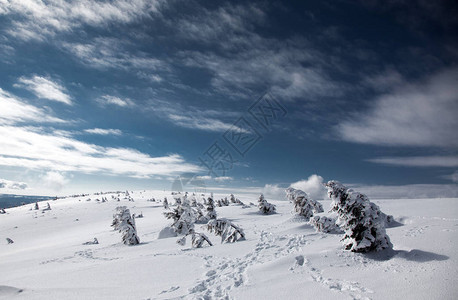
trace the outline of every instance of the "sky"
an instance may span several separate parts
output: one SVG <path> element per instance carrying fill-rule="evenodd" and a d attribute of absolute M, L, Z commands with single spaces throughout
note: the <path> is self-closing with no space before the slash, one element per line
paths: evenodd
<path fill-rule="evenodd" d="M 163 1 L 159 0 L 105 1 L 86 0 L 76 1 L 0 1 L 0 193 L 51 195 L 127 189 L 170 189 L 178 183 L 184 186 L 203 185 L 209 189 L 259 191 L 274 195 L 291 185 L 313 189 L 328 180 L 337 180 L 378 197 L 421 197 L 458 196 L 458 7 L 451 1 L 260 1 Z"/>

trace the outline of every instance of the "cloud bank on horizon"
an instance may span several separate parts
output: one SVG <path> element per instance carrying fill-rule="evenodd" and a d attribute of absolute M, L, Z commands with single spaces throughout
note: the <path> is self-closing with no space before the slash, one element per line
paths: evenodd
<path fill-rule="evenodd" d="M 345 3 L 234 2 L 209 4 L 204 1 L 34 1 L 0 1 L 0 55 L 4 58 L 0 63 L 0 177 L 0 192 L 8 187 L 33 193 L 75 192 L 90 181 L 91 188 L 108 189 L 117 186 L 129 188 L 169 188 L 171 179 L 182 173 L 193 173 L 204 178 L 215 188 L 256 188 L 277 197 L 285 187 L 291 186 L 304 189 L 318 199 L 323 197 L 322 181 L 332 179 L 367 187 L 401 186 L 392 194 L 412 196 L 411 187 L 416 186 L 417 195 L 441 195 L 440 189 L 457 192 L 458 73 L 457 8 L 450 0 L 426 5 L 422 0 L 407 4 L 400 1 L 367 3 L 358 1 Z M 288 115 L 268 130 L 259 129 L 260 142 L 242 157 L 238 157 L 229 173 L 214 177 L 199 161 L 199 157 L 226 131 L 235 128 L 243 135 L 250 132 L 233 124 L 245 114 L 252 103 L 266 91 L 287 108 Z M 424 193 L 425 186 L 436 192 Z"/>

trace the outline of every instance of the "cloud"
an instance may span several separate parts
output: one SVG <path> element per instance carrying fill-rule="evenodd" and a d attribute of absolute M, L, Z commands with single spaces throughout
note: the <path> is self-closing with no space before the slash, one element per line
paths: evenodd
<path fill-rule="evenodd" d="M 458 129 L 458 75 L 458 68 L 452 68 L 433 75 L 425 81 L 412 84 L 407 84 L 395 89 L 392 93 L 386 94 L 377 99 L 374 106 L 368 111 L 355 113 L 339 124 L 336 129 L 339 136 L 346 141 L 369 144 L 399 146 L 457 147 L 458 143 L 456 136 Z"/>
<path fill-rule="evenodd" d="M 66 32 L 71 32 L 84 26 L 101 27 L 105 27 L 111 24 L 125 24 L 137 21 L 143 17 L 147 17 L 152 13 L 157 13 L 162 1 L 140 0 L 99 1 L 97 0 L 63 1 L 54 0 L 48 1 L 32 0 L 30 1 L 0 1 L 0 15 L 7 15 L 10 22 L 10 26 L 6 26 L 5 31 L 11 36 L 24 40 L 44 40 L 49 36 L 54 36 L 59 33 Z"/>
<path fill-rule="evenodd" d="M 179 55 L 186 66 L 206 69 L 212 76 L 210 83 L 215 90 L 226 95 L 248 98 L 256 91 L 269 89 L 273 95 L 288 99 L 304 97 L 311 99 L 317 96 L 328 96 L 341 95 L 342 87 L 323 71 L 327 67 L 337 70 L 335 60 L 331 63 L 315 45 L 306 39 L 294 37 L 280 40 L 272 36 L 264 37 L 255 29 L 267 24 L 267 15 L 261 6 L 252 4 L 244 5 L 227 5 L 213 9 L 200 8 L 198 13 L 176 20 L 170 21 L 175 27 L 181 39 L 187 39 L 205 47 L 206 51 L 182 51 Z"/>
<path fill-rule="evenodd" d="M 91 129 L 87 129 L 83 131 L 90 134 L 103 135 L 122 135 L 122 131 L 118 129 L 108 129 L 95 128 Z"/>
<path fill-rule="evenodd" d="M 393 186 L 382 185 L 366 186 L 362 185 L 350 184 L 348 186 L 357 191 L 367 195 L 369 198 L 376 199 L 392 199 L 409 198 L 413 199 L 418 198 L 454 198 L 458 197 L 458 185 L 454 184 L 417 184 Z"/>
<path fill-rule="evenodd" d="M 316 199 L 326 199 L 327 197 L 326 195 L 327 191 L 323 185 L 323 178 L 318 175 L 314 174 L 310 176 L 309 175 L 308 179 L 299 181 L 291 184 L 290 186 L 296 189 L 297 189 L 301 190 L 307 193 L 311 198 Z"/>
<path fill-rule="evenodd" d="M 69 183 L 69 181 L 65 176 L 65 175 L 59 172 L 52 171 L 48 171 L 41 179 L 44 186 L 52 189 L 56 191 L 60 191 L 65 185 Z"/>
<path fill-rule="evenodd" d="M 99 104 L 103 106 L 108 105 L 113 105 L 123 107 L 131 107 L 135 106 L 135 103 L 131 100 L 128 98 L 121 99 L 121 98 L 114 96 L 108 95 L 104 95 L 102 96 L 96 100 Z"/>
<path fill-rule="evenodd" d="M 70 137 L 45 133 L 41 128 L 33 127 L 22 127 L 0 126 L 0 135 L 2 139 L 0 143 L 0 165 L 20 167 L 37 170 L 50 170 L 64 172 L 99 173 L 109 175 L 121 175 L 135 177 L 148 178 L 155 175 L 174 175 L 185 172 L 195 172 L 200 171 L 200 167 L 185 162 L 180 155 L 174 154 L 158 157 L 154 157 L 131 148 L 118 148 L 104 147 L 83 142 Z"/>
<path fill-rule="evenodd" d="M 45 170 L 57 172 L 79 172 L 89 174 L 96 173 L 110 175 L 121 175 L 136 178 L 150 178 L 154 176 L 171 176 L 186 172 L 197 172 L 202 170 L 196 165 L 188 163 L 178 154 L 170 154 L 166 156 L 153 157 L 134 149 L 124 148 L 104 147 L 88 143 L 75 139 L 71 132 L 42 127 L 30 126 L 21 126 L 21 122 L 49 122 L 62 123 L 63 121 L 57 118 L 51 117 L 44 111 L 34 106 L 27 104 L 22 100 L 0 89 L 0 166 L 18 167 L 35 170 Z M 111 129 L 106 130 L 94 128 L 88 132 L 100 134 L 105 133 L 117 134 L 117 130 Z"/>
<path fill-rule="evenodd" d="M 215 119 L 211 118 L 205 116 L 205 112 L 203 112 L 198 115 L 191 115 L 187 116 L 185 115 L 169 114 L 168 117 L 175 125 L 180 126 L 186 128 L 197 129 L 206 131 L 223 132 L 228 130 L 235 125 Z M 240 131 L 246 131 L 240 128 L 239 128 Z"/>
<path fill-rule="evenodd" d="M 278 185 L 274 184 L 267 184 L 262 188 L 262 192 L 264 196 L 268 199 L 279 200 L 284 200 L 285 198 L 285 188 L 279 187 Z"/>
<path fill-rule="evenodd" d="M 89 43 L 71 43 L 65 42 L 61 44 L 63 49 L 71 53 L 83 64 L 89 67 L 99 69 L 120 69 L 127 70 L 131 69 L 152 71 L 153 70 L 167 70 L 168 66 L 165 62 L 156 58 L 149 57 L 145 52 L 126 51 L 126 42 L 115 38 L 96 38 Z M 149 77 L 160 81 L 160 76 L 156 74 L 148 74 Z M 145 72 L 137 72 L 140 77 L 145 77 Z M 154 75 L 157 77 L 150 77 Z"/>
<path fill-rule="evenodd" d="M 71 97 L 67 93 L 66 89 L 58 83 L 53 81 L 49 78 L 46 78 L 36 75 L 30 78 L 22 77 L 18 79 L 19 83 L 13 86 L 18 87 L 24 88 L 30 91 L 35 94 L 39 98 L 41 98 L 59 102 L 64 103 L 68 105 L 72 105 Z"/>
<path fill-rule="evenodd" d="M 367 161 L 380 164 L 394 165 L 398 166 L 419 167 L 458 167 L 458 156 L 413 156 L 409 157 L 385 157 L 369 159 Z"/>
<path fill-rule="evenodd" d="M 233 180 L 233 178 L 228 176 L 218 176 L 220 177 L 215 177 L 214 180 L 218 182 L 231 181 Z"/>
<path fill-rule="evenodd" d="M 28 187 L 27 183 L 21 182 L 17 182 L 4 179 L 1 179 L 0 177 L 0 189 L 2 188 L 6 189 L 23 190 L 27 188 Z"/>
<path fill-rule="evenodd" d="M 7 124 L 11 125 L 16 124 L 28 122 L 47 123 L 64 123 L 65 121 L 61 119 L 51 116 L 51 113 L 46 111 L 45 110 L 26 103 L 20 99 L 9 93 L 0 88 L 0 125 Z"/>

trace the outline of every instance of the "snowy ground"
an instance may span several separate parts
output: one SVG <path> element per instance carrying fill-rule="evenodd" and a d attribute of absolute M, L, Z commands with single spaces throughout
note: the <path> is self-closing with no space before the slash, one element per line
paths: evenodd
<path fill-rule="evenodd" d="M 256 206 L 245 208 L 233 205 L 216 209 L 219 217 L 225 217 L 244 228 L 247 240 L 231 244 L 220 244 L 218 238 L 202 229 L 214 242 L 214 246 L 197 249 L 176 244 L 177 238 L 157 239 L 159 231 L 171 222 L 162 216 L 162 203 L 145 201 L 152 198 L 163 199 L 164 194 L 173 199 L 169 193 L 150 191 L 132 193 L 135 203 L 121 198 L 121 202 L 112 201 L 111 195 L 104 195 L 109 201 L 105 203 L 95 201 L 99 196 L 60 199 L 50 202 L 52 210 L 46 212 L 31 210 L 32 204 L 7 210 L 7 214 L 0 215 L 0 298 L 15 299 L 166 299 L 186 298 L 217 299 L 225 298 L 242 299 L 458 299 L 458 199 L 439 199 L 379 200 L 375 201 L 385 213 L 393 215 L 400 225 L 386 230 L 394 246 L 394 251 L 367 255 L 357 254 L 342 250 L 339 235 L 316 233 L 313 228 L 291 213 L 292 205 L 286 201 L 268 201 L 277 205 L 277 214 L 268 216 L 260 215 Z M 133 214 L 143 212 L 144 218 L 135 220 L 141 244 L 136 246 L 121 245 L 121 235 L 110 227 L 114 211 L 117 205 L 127 205 Z M 95 237 L 100 241 L 99 245 L 82 245 Z M 257 199 L 242 197 L 241 201 L 255 203 Z M 329 208 L 330 201 L 322 201 L 324 208 Z M 6 237 L 14 239 L 14 244 L 7 244 Z M 217 199 L 227 195 L 214 195 Z M 42 209 L 46 203 L 40 203 Z"/>

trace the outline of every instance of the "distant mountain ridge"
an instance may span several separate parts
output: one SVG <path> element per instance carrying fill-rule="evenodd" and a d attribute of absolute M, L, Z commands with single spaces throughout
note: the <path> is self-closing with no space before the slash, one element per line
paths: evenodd
<path fill-rule="evenodd" d="M 19 206 L 23 204 L 33 203 L 33 202 L 49 200 L 53 199 L 52 197 L 46 196 L 29 196 L 10 194 L 0 194 L 0 208 L 8 208 L 15 207 Z"/>

